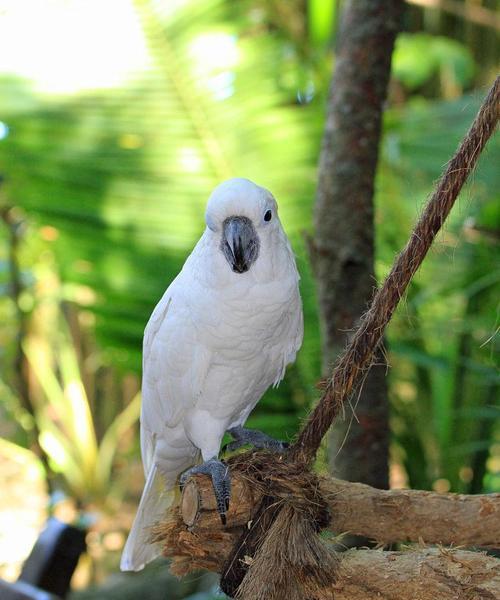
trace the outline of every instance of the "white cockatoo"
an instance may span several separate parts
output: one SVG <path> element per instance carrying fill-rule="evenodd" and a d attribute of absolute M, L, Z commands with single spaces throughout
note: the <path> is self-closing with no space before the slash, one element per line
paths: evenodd
<path fill-rule="evenodd" d="M 245 421 L 266 390 L 282 381 L 286 366 L 294 360 L 303 338 L 303 315 L 298 285 L 299 277 L 292 249 L 279 220 L 276 201 L 270 192 L 246 179 L 236 178 L 224 182 L 215 189 L 209 199 L 206 211 L 206 229 L 178 275 L 168 288 L 151 315 L 144 334 L 141 426 L 141 447 L 146 483 L 132 529 L 123 552 L 121 570 L 138 570 L 161 553 L 161 548 L 149 542 L 151 527 L 161 519 L 173 498 L 173 492 L 181 474 L 181 483 L 191 473 L 205 473 L 211 476 L 222 523 L 229 505 L 230 485 L 228 469 L 218 458 L 222 438 L 227 430 L 233 437 L 232 448 L 249 442 L 258 447 L 284 447 L 261 432 L 243 429 Z"/>

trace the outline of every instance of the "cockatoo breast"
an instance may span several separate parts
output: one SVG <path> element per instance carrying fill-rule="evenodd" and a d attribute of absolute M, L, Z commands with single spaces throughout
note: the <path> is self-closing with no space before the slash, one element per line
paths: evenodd
<path fill-rule="evenodd" d="M 207 362 L 205 376 L 199 382 L 196 403 L 197 408 L 210 410 L 211 414 L 228 421 L 228 427 L 242 423 L 268 387 L 279 382 L 283 376 L 286 365 L 293 361 L 302 339 L 302 312 L 295 261 L 286 237 L 280 226 L 274 237 L 262 242 L 258 259 L 247 273 L 235 273 L 230 269 L 211 232 L 206 231 L 184 266 L 177 289 L 190 290 L 179 300 L 189 306 L 190 322 L 185 325 L 194 328 L 198 350 L 205 354 Z M 172 308 L 177 299 L 174 294 L 172 298 Z"/>

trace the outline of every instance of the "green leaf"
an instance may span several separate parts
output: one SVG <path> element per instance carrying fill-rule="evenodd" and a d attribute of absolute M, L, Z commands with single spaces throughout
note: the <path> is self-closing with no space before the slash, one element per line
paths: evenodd
<path fill-rule="evenodd" d="M 118 414 L 111 425 L 107 430 L 100 444 L 97 458 L 96 469 L 96 477 L 99 486 L 105 486 L 111 476 L 111 471 L 114 457 L 116 453 L 120 439 L 137 421 L 139 418 L 141 406 L 141 397 L 138 393 L 122 412 Z"/>

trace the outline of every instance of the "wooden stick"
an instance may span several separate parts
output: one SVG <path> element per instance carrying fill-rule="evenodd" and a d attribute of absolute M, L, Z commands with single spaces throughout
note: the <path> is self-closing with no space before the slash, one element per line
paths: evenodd
<path fill-rule="evenodd" d="M 368 550 L 349 551 L 341 559 L 338 582 L 334 591 L 334 600 L 364 600 L 378 598 L 382 600 L 442 600 L 461 599 L 494 600 L 499 598 L 500 588 L 500 560 L 477 553 L 436 549 L 400 552 L 388 552 Z"/>
<path fill-rule="evenodd" d="M 466 599 L 497 600 L 500 590 L 500 560 L 480 553 L 439 548 L 411 549 L 401 552 L 389 552 L 373 550 L 351 550 L 339 556 L 340 562 L 334 587 L 326 588 L 315 595 L 315 600 L 364 600 L 375 598 L 386 600 L 447 600 Z M 208 540 L 198 533 L 186 530 L 179 518 L 170 522 L 170 529 L 165 549 L 168 556 L 174 556 L 171 569 L 174 574 L 181 576 L 195 569 L 201 568 L 219 572 L 231 552 L 236 536 L 235 530 L 223 530 L 219 527 Z M 161 525 L 166 528 L 167 521 Z"/>
<path fill-rule="evenodd" d="M 425 491 L 405 490 L 379 490 L 363 484 L 353 483 L 332 478 L 322 478 L 320 487 L 322 495 L 328 503 L 332 516 L 331 529 L 337 533 L 347 532 L 363 536 L 384 544 L 407 541 L 459 546 L 500 547 L 500 494 L 471 495 L 443 494 Z M 222 530 L 210 480 L 204 476 L 197 476 L 190 479 L 185 486 L 181 502 L 182 520 L 189 530 L 202 538 L 208 538 L 213 531 Z M 239 472 L 232 471 L 232 500 L 227 516 L 227 531 L 247 526 L 260 500 L 255 491 L 251 489 Z"/>

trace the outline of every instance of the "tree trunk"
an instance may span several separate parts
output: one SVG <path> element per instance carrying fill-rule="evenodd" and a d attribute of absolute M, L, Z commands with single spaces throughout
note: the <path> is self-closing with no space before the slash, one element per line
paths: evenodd
<path fill-rule="evenodd" d="M 323 341 L 324 373 L 330 373 L 332 363 L 344 348 L 348 337 L 371 297 L 375 285 L 374 268 L 374 219 L 373 196 L 383 109 L 389 78 L 392 52 L 396 35 L 400 28 L 403 6 L 402 0 L 349 0 L 346 5 L 341 26 L 340 37 L 319 166 L 319 182 L 315 212 L 315 237 L 313 245 L 313 263 L 317 281 Z M 354 415 L 349 414 L 333 428 L 330 440 L 330 461 L 334 473 L 343 479 L 362 482 L 381 488 L 388 488 L 388 409 L 385 365 L 381 351 L 376 363 L 369 372 L 354 405 Z"/>

